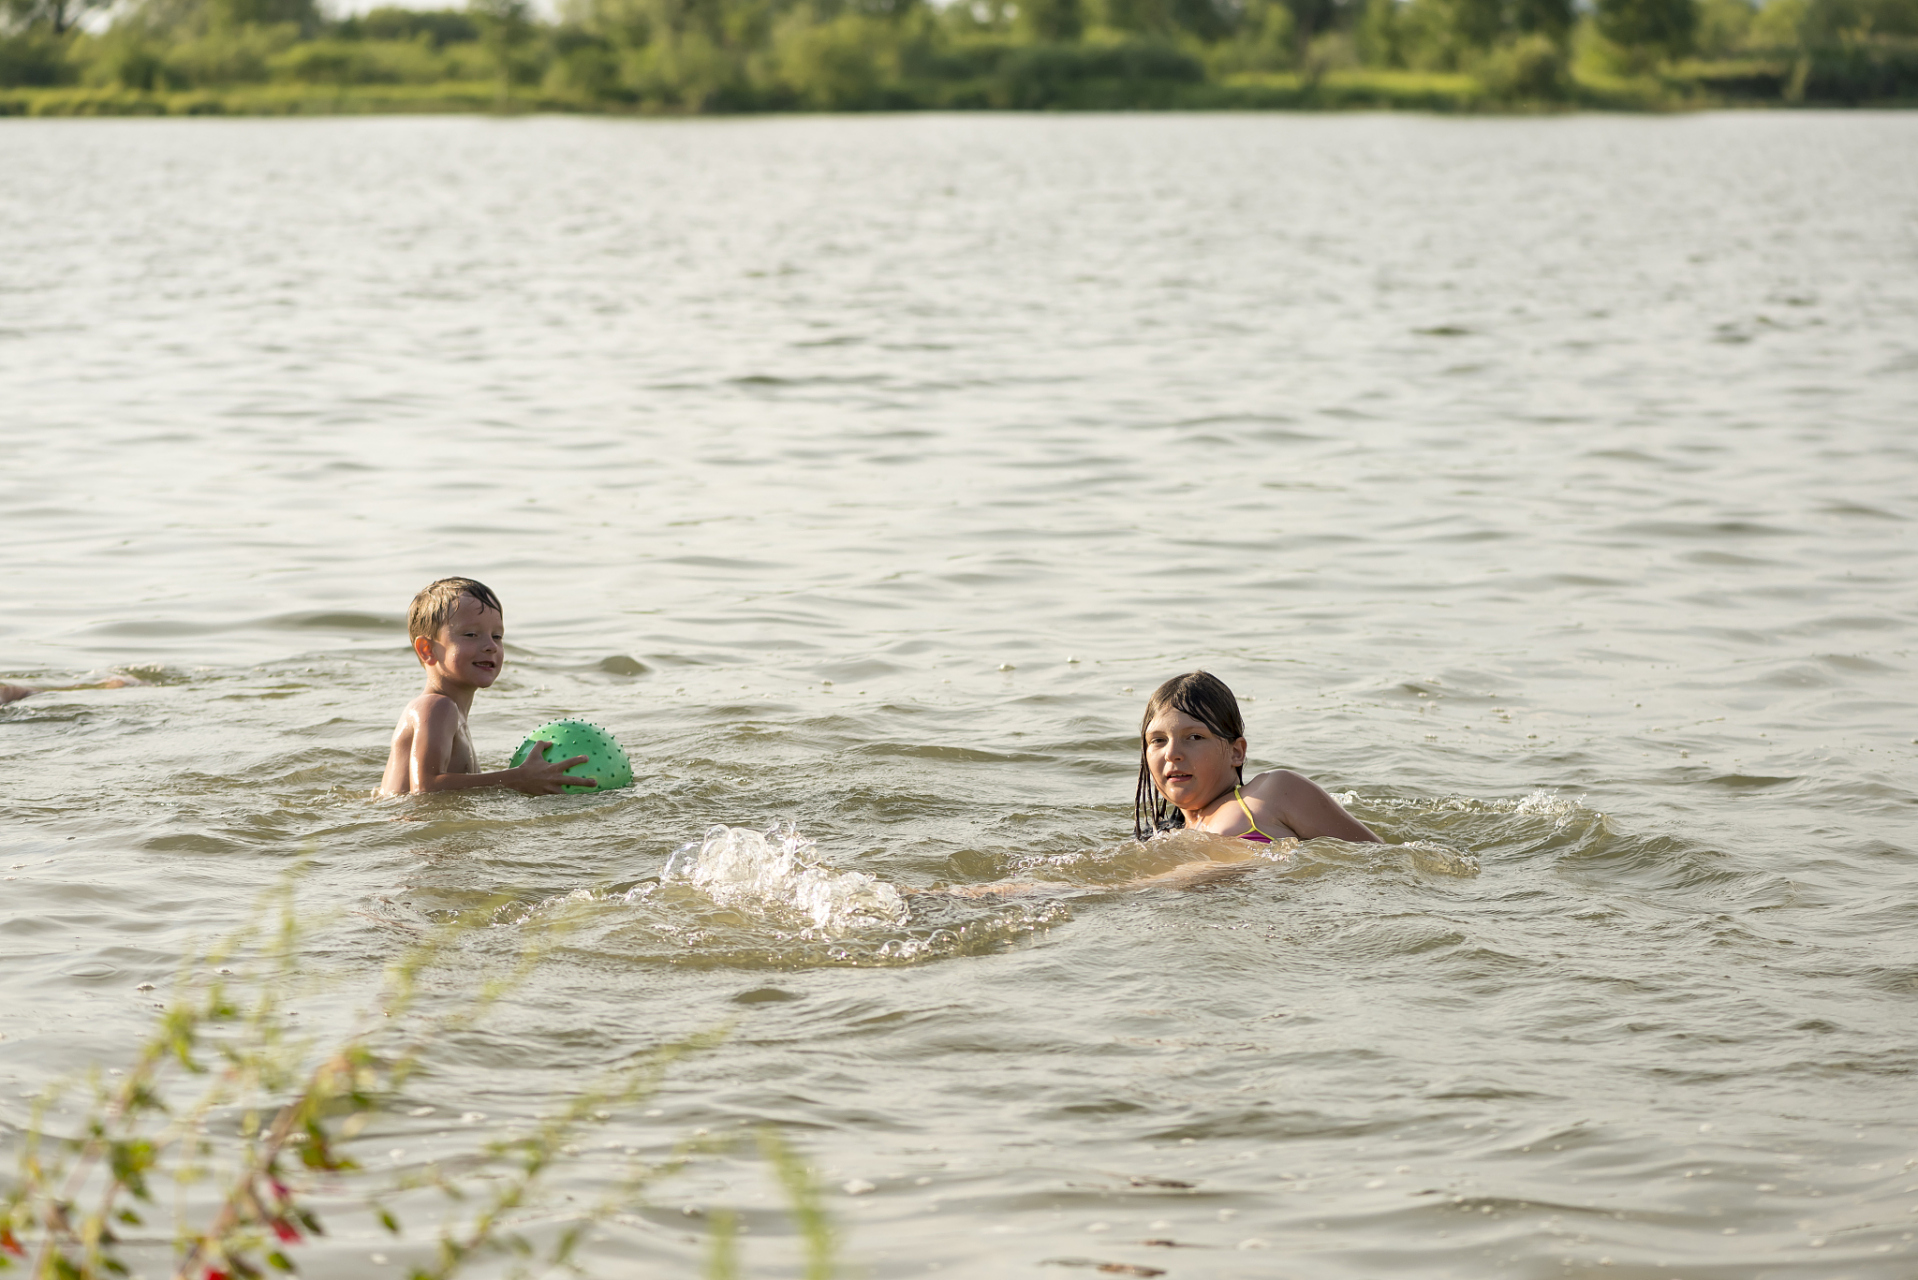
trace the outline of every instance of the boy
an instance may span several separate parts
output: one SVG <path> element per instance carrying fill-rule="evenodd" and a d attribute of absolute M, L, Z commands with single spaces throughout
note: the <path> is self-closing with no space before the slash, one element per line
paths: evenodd
<path fill-rule="evenodd" d="M 548 744 L 538 744 L 520 767 L 480 774 L 466 723 L 474 693 L 493 684 L 503 666 L 503 610 L 493 591 L 475 580 L 456 577 L 433 582 L 413 599 L 409 614 L 409 633 L 415 654 L 426 671 L 426 689 L 405 708 L 395 728 L 380 793 L 405 794 L 494 786 L 507 787 L 530 795 L 557 794 L 566 785 L 596 785 L 590 778 L 562 778 L 563 771 L 587 759 L 584 755 L 553 763 L 544 759 Z"/>

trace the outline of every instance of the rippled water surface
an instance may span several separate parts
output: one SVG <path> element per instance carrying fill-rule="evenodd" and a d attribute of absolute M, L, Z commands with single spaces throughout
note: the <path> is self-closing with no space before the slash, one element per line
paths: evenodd
<path fill-rule="evenodd" d="M 483 120 L 0 122 L 0 679 L 61 683 L 130 671 L 143 687 L 44 694 L 0 709 L 0 1126 L 8 1168 L 33 1092 L 86 1064 L 123 1060 L 193 940 L 230 932 L 302 852 L 314 964 L 337 981 L 311 1018 L 341 1017 L 422 923 L 493 913 L 468 943 L 476 969 L 541 920 L 564 919 L 566 944 L 481 1032 L 436 1050 L 372 1142 L 425 1159 L 473 1111 L 493 1130 L 543 1112 L 596 1072 L 679 1035 L 731 1023 L 725 1043 L 678 1064 L 654 1102 L 611 1119 L 612 1143 L 659 1152 L 694 1130 L 777 1122 L 821 1169 L 852 1275 L 1050 1276 L 1112 1262 L 1188 1277 L 1910 1277 L 1918 1265 L 1918 559 L 1918 116 L 1784 113 L 1673 118 L 942 117 L 674 122 Z M 1309 844 L 1186 889 L 1125 888 L 1196 851 L 1129 843 L 1138 714 L 1152 684 L 1204 665 L 1244 698 L 1255 767 L 1295 767 L 1343 794 L 1388 845 Z M 553 715 L 588 715 L 624 740 L 641 781 L 617 796 L 372 798 L 394 714 L 420 681 L 403 636 L 411 593 L 450 572 L 481 577 L 505 598 L 511 665 L 472 716 L 488 764 Z M 749 1266 L 791 1275 L 788 1224 L 744 1158 L 707 1158 L 588 1247 L 602 1273 L 697 1274 L 704 1204 L 747 1206 Z M 310 1275 L 392 1275 L 415 1255 L 347 1228 L 303 1254 Z M 564 1175 L 583 1197 L 618 1171 L 588 1151 Z"/>

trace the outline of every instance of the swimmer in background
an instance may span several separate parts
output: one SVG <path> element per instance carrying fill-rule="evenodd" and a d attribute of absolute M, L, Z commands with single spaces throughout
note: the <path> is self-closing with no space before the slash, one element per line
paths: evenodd
<path fill-rule="evenodd" d="M 118 688 L 141 685 L 143 681 L 128 676 L 112 676 L 102 680 L 58 686 L 33 686 L 0 682 L 0 706 L 41 693 L 52 692 Z"/>
<path fill-rule="evenodd" d="M 1118 887 L 1129 889 L 1191 887 L 1249 870 L 1264 861 L 1257 850 L 1326 836 L 1354 843 L 1380 842 L 1381 838 L 1344 810 L 1336 799 L 1312 781 L 1289 770 L 1271 770 L 1243 780 L 1247 746 L 1237 698 L 1219 678 L 1200 670 L 1168 679 L 1149 697 L 1140 730 L 1140 765 L 1135 795 L 1134 836 L 1141 844 L 1160 834 L 1188 830 L 1246 842 L 1236 850 L 1217 840 L 1190 846 L 1191 860 L 1165 871 L 1141 877 Z M 1003 882 L 985 885 L 953 886 L 938 891 L 961 897 L 980 898 L 1082 887 L 1052 882 Z"/>
<path fill-rule="evenodd" d="M 1142 722 L 1140 767 L 1135 795 L 1134 836 L 1142 842 L 1159 832 L 1188 828 L 1258 843 L 1331 837 L 1351 842 L 1378 842 L 1381 838 L 1346 812 L 1334 797 L 1307 778 L 1287 770 L 1270 770 L 1246 782 L 1242 770 L 1248 752 L 1239 705 L 1229 686 L 1205 671 L 1177 676 L 1158 687 L 1149 698 Z"/>
<path fill-rule="evenodd" d="M 549 743 L 539 742 L 519 767 L 479 773 L 466 719 L 476 691 L 492 686 L 503 668 L 503 610 L 497 597 L 487 586 L 466 577 L 438 579 L 416 595 L 409 610 L 409 634 L 415 655 L 426 672 L 426 689 L 406 706 L 394 730 L 380 793 L 390 795 L 502 786 L 529 795 L 559 794 L 565 786 L 598 785 L 590 778 L 562 776 L 565 770 L 588 759 L 584 755 L 552 763 L 544 759 Z"/>

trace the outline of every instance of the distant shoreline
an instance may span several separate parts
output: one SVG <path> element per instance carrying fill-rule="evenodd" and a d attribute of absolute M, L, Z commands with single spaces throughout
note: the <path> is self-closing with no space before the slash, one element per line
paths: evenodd
<path fill-rule="evenodd" d="M 250 116 L 255 117 L 420 114 L 568 114 L 660 118 L 786 114 L 860 114 L 940 112 L 1174 112 L 1263 111 L 1329 112 L 1390 110 L 1488 116 L 1559 114 L 1583 111 L 1661 113 L 1732 109 L 1908 109 L 1918 105 L 1915 98 L 1788 100 L 1777 86 L 1789 82 L 1790 68 L 1736 67 L 1713 75 L 1574 84 L 1561 98 L 1503 97 L 1471 75 L 1373 70 L 1336 71 L 1314 80 L 1295 73 L 1271 73 L 1179 86 L 1088 85 L 1087 91 L 1037 103 L 970 101 L 893 101 L 866 108 L 816 107 L 790 102 L 732 103 L 700 109 L 608 101 L 588 102 L 531 89 L 501 95 L 490 81 L 461 81 L 423 85 L 351 85 L 335 89 L 282 83 L 164 91 L 72 86 L 0 89 L 0 117 Z M 1128 88 L 1149 89 L 1129 96 Z"/>
<path fill-rule="evenodd" d="M 476 114 L 557 113 L 662 117 L 941 111 L 1409 111 L 1450 114 L 1527 115 L 1581 111 L 1656 113 L 1732 108 L 1918 106 L 1918 0 L 1354 0 L 720 0 L 581 0 L 552 22 L 537 16 L 528 0 L 469 0 L 463 9 L 411 9 L 389 5 L 336 19 L 315 0 L 10 0 L 0 19 L 0 116 Z"/>

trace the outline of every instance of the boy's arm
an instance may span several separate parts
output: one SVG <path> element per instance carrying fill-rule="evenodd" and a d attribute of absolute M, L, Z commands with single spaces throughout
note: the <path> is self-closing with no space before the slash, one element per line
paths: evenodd
<path fill-rule="evenodd" d="M 530 795 L 558 794 L 566 786 L 597 786 L 595 779 L 563 776 L 565 770 L 588 759 L 582 755 L 555 763 L 544 759 L 549 743 L 539 743 L 519 767 L 482 773 L 446 773 L 459 727 L 459 711 L 450 700 L 437 697 L 417 720 L 409 755 L 410 791 L 421 793 L 499 786 Z"/>
<path fill-rule="evenodd" d="M 1274 806 L 1285 825 L 1304 840 L 1327 836 L 1351 842 L 1380 842 L 1381 838 L 1344 810 L 1337 800 L 1311 780 L 1288 770 L 1275 770 L 1257 776 L 1245 789 L 1248 793 Z"/>

